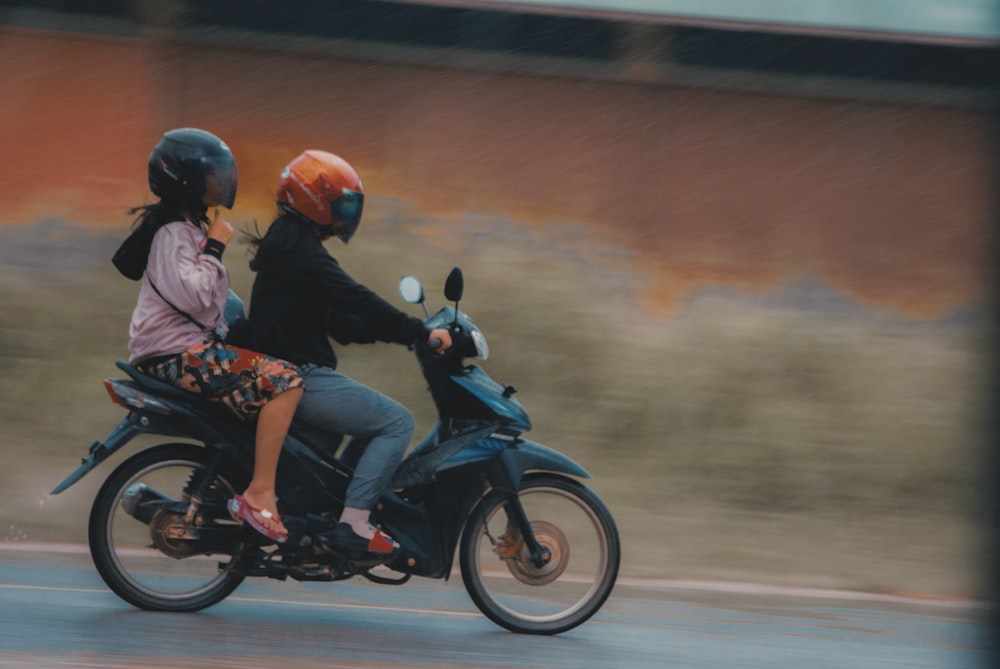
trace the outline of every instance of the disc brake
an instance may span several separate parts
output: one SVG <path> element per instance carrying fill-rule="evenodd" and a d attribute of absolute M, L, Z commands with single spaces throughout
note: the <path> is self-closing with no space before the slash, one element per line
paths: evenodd
<path fill-rule="evenodd" d="M 554 524 L 544 521 L 531 521 L 531 528 L 536 540 L 545 553 L 547 558 L 543 564 L 539 565 L 531 558 L 530 550 L 517 528 L 508 527 L 506 532 L 494 542 L 493 550 L 507 566 L 512 575 L 523 583 L 534 586 L 547 585 L 560 577 L 567 567 L 570 553 L 569 544 L 563 532 Z"/>

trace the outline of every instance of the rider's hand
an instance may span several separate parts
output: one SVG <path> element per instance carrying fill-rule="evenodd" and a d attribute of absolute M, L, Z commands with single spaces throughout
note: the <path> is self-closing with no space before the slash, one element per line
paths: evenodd
<path fill-rule="evenodd" d="M 207 234 L 208 238 L 217 240 L 224 245 L 228 244 L 233 234 L 233 227 L 229 222 L 222 218 L 219 209 L 215 208 L 214 217 L 209 226 Z"/>
<path fill-rule="evenodd" d="M 451 336 L 449 330 L 441 328 L 443 329 L 435 329 L 430 332 L 427 344 L 434 347 L 437 339 L 437 341 L 441 343 L 433 350 L 442 355 L 452 344 Z"/>

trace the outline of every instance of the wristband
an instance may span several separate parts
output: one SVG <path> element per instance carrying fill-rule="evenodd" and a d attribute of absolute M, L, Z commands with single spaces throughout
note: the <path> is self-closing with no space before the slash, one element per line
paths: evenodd
<path fill-rule="evenodd" d="M 223 253 L 226 247 L 225 243 L 213 238 L 208 238 L 204 249 L 202 253 L 212 256 L 221 261 Z"/>

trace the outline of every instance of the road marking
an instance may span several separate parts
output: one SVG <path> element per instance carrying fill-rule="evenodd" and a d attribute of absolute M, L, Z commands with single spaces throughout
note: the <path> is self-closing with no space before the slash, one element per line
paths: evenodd
<path fill-rule="evenodd" d="M 49 586 L 26 585 L 12 584 L 0 584 L 0 589 L 25 590 L 55 591 L 62 592 L 95 593 L 109 592 L 107 590 L 92 588 L 77 588 Z"/>
<path fill-rule="evenodd" d="M 969 598 L 947 597 L 919 594 L 908 595 L 810 587 L 775 585 L 746 582 L 697 580 L 691 579 L 650 579 L 619 577 L 615 585 L 666 590 L 684 590 L 702 592 L 713 592 L 756 595 L 774 595 L 809 598 L 913 604 L 957 608 L 975 608 L 987 604 Z"/>
<path fill-rule="evenodd" d="M 455 617 L 478 617 L 482 614 L 477 612 L 416 608 L 348 603 L 318 602 L 249 596 L 231 595 L 225 600 L 252 603 L 256 603 L 336 609 L 357 609 L 379 611 L 411 613 L 423 615 L 435 615 Z M 108 590 L 97 588 L 85 588 L 31 585 L 0 583 L 0 590 L 14 590 L 47 591 L 98 594 L 113 594 Z"/>
<path fill-rule="evenodd" d="M 52 543 L 5 542 L 0 542 L 0 551 L 23 552 L 60 553 L 83 554 L 89 553 L 89 549 L 86 545 L 80 544 Z"/>
<path fill-rule="evenodd" d="M 970 598 L 954 597 L 941 597 L 918 594 L 894 594 L 847 590 L 816 588 L 729 581 L 627 577 L 619 576 L 615 584 L 620 586 L 662 590 L 678 590 L 758 595 L 781 595 L 807 598 L 881 602 L 933 606 L 948 608 L 976 608 L 987 604 Z M 35 553 L 88 554 L 90 549 L 84 544 L 53 543 L 0 542 L 0 551 Z M 418 609 L 403 609 L 358 605 L 355 608 L 442 613 L 437 611 Z M 317 603 L 306 605 L 352 607 L 356 605 Z M 443 615 L 479 615 L 465 612 L 451 612 Z M 242 599 L 237 594 L 229 599 Z M 295 603 L 282 600 L 272 600 L 276 602 Z"/>
<path fill-rule="evenodd" d="M 294 601 L 272 598 L 250 597 L 237 595 L 233 595 L 226 599 L 245 602 L 258 603 L 287 604 L 324 608 L 337 608 L 414 613 L 425 615 L 430 614 L 457 617 L 481 617 L 481 612 L 453 611 L 437 609 L 430 609 L 375 605 L 316 602 Z"/>

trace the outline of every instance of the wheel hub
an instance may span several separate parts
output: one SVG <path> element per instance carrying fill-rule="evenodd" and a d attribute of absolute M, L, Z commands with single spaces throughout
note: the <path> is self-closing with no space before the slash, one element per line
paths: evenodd
<path fill-rule="evenodd" d="M 180 559 L 198 553 L 198 536 L 189 525 L 185 525 L 183 514 L 167 511 L 160 508 L 154 515 L 149 525 L 153 546 L 168 556 Z"/>
<path fill-rule="evenodd" d="M 548 554 L 548 558 L 541 566 L 537 566 L 525 541 L 519 535 L 516 541 L 509 541 L 513 532 L 507 532 L 497 547 L 497 552 L 504 561 L 512 574 L 523 583 L 536 586 L 547 585 L 560 577 L 568 565 L 570 551 L 568 542 L 563 532 L 553 524 L 545 521 L 532 521 L 530 525 L 535 538 L 543 552 Z"/>

